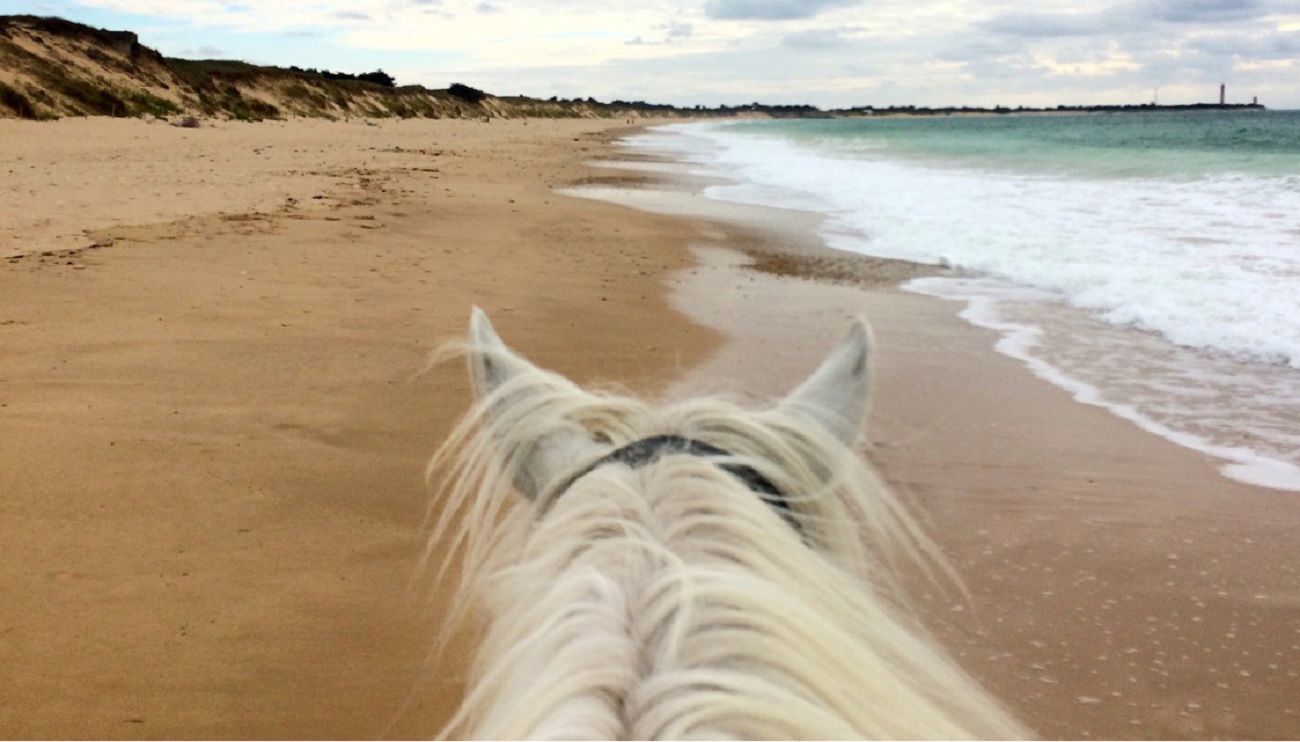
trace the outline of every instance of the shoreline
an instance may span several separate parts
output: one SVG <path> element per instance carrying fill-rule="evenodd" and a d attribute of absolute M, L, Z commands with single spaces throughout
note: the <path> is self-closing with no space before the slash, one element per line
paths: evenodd
<path fill-rule="evenodd" d="M 821 232 L 827 244 L 847 251 L 880 254 L 951 267 L 955 270 L 907 284 L 907 289 L 968 303 L 962 317 L 1004 333 L 998 350 L 1024 360 L 1042 376 L 1185 447 L 1222 458 L 1225 476 L 1252 484 L 1300 492 L 1300 460 L 1292 433 L 1300 423 L 1300 409 L 1286 401 L 1300 398 L 1300 378 L 1290 362 L 1300 348 L 1286 314 L 1271 307 L 1289 306 L 1286 286 L 1285 225 L 1255 207 L 1287 199 L 1285 163 L 1221 181 L 1212 174 L 1217 166 L 1235 171 L 1227 151 L 1182 165 L 1155 157 L 1131 163 L 1132 173 L 1101 157 L 1084 165 L 1052 138 L 1066 133 L 1086 139 L 1093 128 L 1077 121 L 1069 126 L 949 127 L 938 141 L 928 129 L 903 124 L 875 134 L 859 129 L 832 133 L 815 124 L 671 126 L 628 140 L 643 150 L 680 150 L 692 173 L 736 178 L 746 182 L 710 184 L 709 196 L 780 207 L 796 205 L 826 214 Z M 972 147 L 971 136 L 1006 146 L 1022 135 L 1039 143 L 1044 162 L 1030 166 L 1015 157 L 960 157 L 947 165 L 913 154 L 927 148 Z M 1169 127 L 1182 139 L 1213 128 L 1184 116 Z M 1136 136 L 1149 128 L 1130 121 L 1112 128 Z M 1218 222 L 1188 205 L 1216 203 Z M 942 196 L 947 206 L 936 211 L 932 196 Z M 1129 203 L 1151 203 L 1151 209 L 1126 209 Z M 1235 275 L 1234 281 L 1215 280 L 1220 273 Z"/>
<path fill-rule="evenodd" d="M 940 272 L 928 266 L 885 268 L 902 261 L 875 261 L 817 246 L 811 231 L 774 270 L 763 270 L 767 256 L 788 254 L 791 231 L 763 232 L 771 216 L 732 235 L 730 245 L 695 247 L 701 263 L 674 290 L 674 307 L 725 335 L 724 346 L 673 387 L 674 394 L 738 389 L 753 398 L 781 395 L 836 338 L 851 315 L 866 313 L 877 335 L 875 402 L 869 426 L 870 457 L 891 484 L 909 495 L 971 592 L 969 607 L 918 584 L 921 613 L 938 637 L 984 682 L 1042 736 L 1052 738 L 1293 738 L 1300 733 L 1300 571 L 1300 549 L 1291 537 L 1300 527 L 1300 503 L 1293 494 L 1229 480 L 1218 471 L 1222 461 L 1176 445 L 1100 407 L 1089 406 L 994 348 L 1000 335 L 957 318 L 964 304 L 903 291 L 898 286 L 914 276 Z M 725 206 L 702 204 L 695 217 L 727 220 Z M 859 263 L 844 272 L 820 268 L 823 251 L 839 254 L 830 264 Z M 793 212 L 787 227 L 812 231 L 816 222 Z"/>

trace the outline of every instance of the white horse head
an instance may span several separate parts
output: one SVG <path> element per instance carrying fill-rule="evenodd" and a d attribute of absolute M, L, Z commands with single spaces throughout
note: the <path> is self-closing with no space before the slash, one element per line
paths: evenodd
<path fill-rule="evenodd" d="M 900 558 L 926 565 L 943 563 L 899 500 L 855 452 L 869 401 L 871 338 L 866 322 L 858 321 L 807 380 L 768 410 L 751 411 L 711 397 L 656 408 L 632 399 L 584 391 L 561 376 L 540 369 L 507 348 L 482 312 L 475 309 L 467 348 L 475 405 L 431 463 L 430 472 L 449 470 L 434 539 L 449 561 L 457 552 L 465 565 L 457 611 L 485 610 L 488 624 L 465 702 L 447 733 L 490 738 L 946 738 L 1023 736 L 1024 730 L 931 640 L 902 606 L 896 577 Z"/>

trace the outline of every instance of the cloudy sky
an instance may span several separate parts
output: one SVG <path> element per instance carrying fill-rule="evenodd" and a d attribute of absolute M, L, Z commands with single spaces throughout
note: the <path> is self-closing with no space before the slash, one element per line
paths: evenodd
<path fill-rule="evenodd" d="M 4 12 L 55 15 L 106 28 L 137 31 L 142 42 L 170 56 L 243 59 L 250 62 L 364 72 L 382 68 L 401 83 L 443 87 L 457 81 L 498 94 L 637 100 L 678 104 L 809 103 L 823 107 L 911 105 L 1033 106 L 1112 103 L 1191 103 L 1217 100 L 1219 83 L 1226 83 L 1229 102 L 1248 102 L 1255 96 L 1268 107 L 1300 109 L 1300 0 L 899 0 L 243 0 L 6 0 Z"/>

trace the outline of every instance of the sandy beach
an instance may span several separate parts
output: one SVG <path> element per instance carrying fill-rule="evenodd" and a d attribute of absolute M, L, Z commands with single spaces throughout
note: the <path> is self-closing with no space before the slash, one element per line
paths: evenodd
<path fill-rule="evenodd" d="M 924 268 L 835 257 L 815 244 L 804 215 L 658 214 L 555 192 L 577 186 L 647 187 L 647 173 L 591 167 L 591 159 L 617 157 L 615 122 L 550 120 L 214 123 L 194 130 L 135 120 L 71 119 L 50 123 L 0 122 L 0 662 L 0 734 L 12 738 L 353 738 L 429 736 L 459 702 L 464 651 L 433 668 L 426 662 L 441 604 L 409 590 L 423 544 L 425 462 L 469 399 L 460 366 L 420 373 L 437 342 L 462 333 L 472 304 L 486 308 L 506 340 L 536 361 L 582 382 L 603 381 L 649 396 L 724 388 L 756 401 L 786 392 L 860 312 L 872 319 L 880 348 L 868 454 L 892 484 L 909 495 L 969 588 L 970 598 L 917 583 L 918 610 L 957 657 L 1044 738 L 1300 738 L 1300 503 L 1295 496 L 1224 480 L 1214 461 L 1156 438 L 1098 408 L 1083 405 L 992 349 L 997 337 L 956 318 L 960 306 L 900 291 L 897 283 Z"/>

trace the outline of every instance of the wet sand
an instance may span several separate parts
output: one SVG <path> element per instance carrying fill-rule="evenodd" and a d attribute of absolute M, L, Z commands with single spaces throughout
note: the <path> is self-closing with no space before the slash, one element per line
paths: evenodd
<path fill-rule="evenodd" d="M 558 186 L 640 184 L 647 173 L 591 169 L 585 161 L 608 153 L 608 122 L 292 122 L 185 130 L 133 121 L 74 120 L 0 125 L 0 486 L 0 661 L 12 678 L 0 690 L 0 730 L 8 737 L 321 738 L 430 735 L 457 703 L 463 654 L 432 670 L 424 662 L 441 607 L 407 590 L 422 546 L 423 464 L 468 398 L 460 367 L 417 375 L 436 341 L 462 331 L 471 303 L 485 307 L 506 339 L 536 361 L 581 381 L 612 381 L 643 395 L 727 388 L 755 401 L 784 392 L 811 367 L 857 312 L 870 316 L 880 345 L 869 454 L 893 484 L 911 495 L 967 584 L 971 600 L 918 585 L 920 612 L 965 664 L 1046 738 L 1300 737 L 1300 549 L 1296 498 L 1223 480 L 1210 462 L 1073 399 L 992 350 L 995 335 L 957 320 L 957 306 L 897 290 L 915 266 L 842 260 L 809 242 L 807 216 L 780 214 L 745 220 L 658 215 L 555 193 Z"/>
<path fill-rule="evenodd" d="M 695 241 L 699 265 L 676 283 L 672 305 L 727 337 L 723 347 L 674 386 L 672 395 L 741 389 L 755 402 L 784 393 L 837 338 L 853 315 L 869 316 L 879 342 L 869 455 L 893 485 L 911 496 L 970 592 L 970 600 L 916 579 L 921 612 L 938 636 L 1039 734 L 1049 738 L 1294 738 L 1300 736 L 1300 623 L 1300 505 L 1294 493 L 1260 488 L 1226 479 L 1218 472 L 1223 461 L 1174 445 L 1035 376 L 1019 362 L 993 351 L 998 335 L 957 318 L 963 306 L 899 290 L 901 282 L 939 270 L 904 262 L 854 257 L 824 248 L 815 237 L 816 216 L 709 202 L 694 195 L 699 183 L 671 177 L 668 183 L 629 194 L 594 191 L 593 195 L 664 213 L 704 216 L 718 226 L 713 241 Z"/>
<path fill-rule="evenodd" d="M 1096 407 L 1087 407 L 992 349 L 996 335 L 957 319 L 959 306 L 885 287 L 868 289 L 736 271 L 737 254 L 705 251 L 706 264 L 678 293 L 679 304 L 728 336 L 728 343 L 682 383 L 697 390 L 736 385 L 768 395 L 783 392 L 779 377 L 794 373 L 836 338 L 849 317 L 861 313 L 871 318 L 878 344 L 869 455 L 892 485 L 910 495 L 970 592 L 970 599 L 915 579 L 920 611 L 937 636 L 1041 737 L 1070 739 L 1295 738 L 1300 735 L 1300 601 L 1300 506 L 1293 493 L 1264 490 L 1228 480 L 1217 473 L 1219 462 L 1168 443 Z"/>

